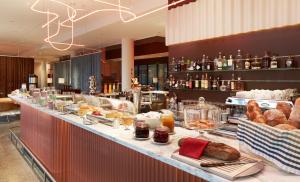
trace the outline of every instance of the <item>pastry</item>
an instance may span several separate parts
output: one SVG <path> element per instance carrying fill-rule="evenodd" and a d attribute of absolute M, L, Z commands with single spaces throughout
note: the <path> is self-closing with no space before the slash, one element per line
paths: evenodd
<path fill-rule="evenodd" d="M 299 129 L 300 129 L 300 106 L 296 106 L 295 104 L 294 108 L 293 108 L 288 121 L 288 124 L 292 125 Z"/>
<path fill-rule="evenodd" d="M 240 152 L 234 148 L 222 143 L 209 142 L 205 149 L 203 154 L 204 156 L 213 158 L 226 161 L 235 161 L 239 159 L 240 157 Z M 183 143 L 184 138 L 183 138 L 178 141 L 178 145 L 181 146 L 182 141 Z"/>
<path fill-rule="evenodd" d="M 289 116 L 290 118 L 290 115 L 292 108 L 290 105 L 290 104 L 283 102 L 278 102 L 276 108 L 277 109 L 283 112 L 288 120 Z"/>
<path fill-rule="evenodd" d="M 286 115 L 285 117 L 284 113 L 279 110 L 275 109 L 270 109 L 272 110 L 268 110 L 264 112 L 264 117 L 266 121 L 266 125 L 267 124 L 271 126 L 275 126 L 279 124 L 283 124 L 287 122 Z"/>
<path fill-rule="evenodd" d="M 259 108 L 259 107 L 258 103 L 254 100 L 250 100 L 247 105 L 247 111 L 251 113 L 252 112 L 253 112 L 255 108 Z"/>
<path fill-rule="evenodd" d="M 296 99 L 295 104 L 296 107 L 300 107 L 300 97 Z"/>
<path fill-rule="evenodd" d="M 274 127 L 282 130 L 286 130 L 289 131 L 297 129 L 295 126 L 288 124 L 280 124 L 278 125 L 277 125 Z"/>
<path fill-rule="evenodd" d="M 260 115 L 256 117 L 253 121 L 259 123 L 264 123 L 265 125 L 266 121 L 266 120 L 264 116 L 262 115 Z"/>

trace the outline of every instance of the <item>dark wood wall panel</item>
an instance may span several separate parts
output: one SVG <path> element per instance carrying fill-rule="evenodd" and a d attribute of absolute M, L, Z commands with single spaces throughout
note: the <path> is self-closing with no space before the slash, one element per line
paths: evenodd
<path fill-rule="evenodd" d="M 218 51 L 227 57 L 231 54 L 235 57 L 238 49 L 241 49 L 243 56 L 247 53 L 261 57 L 263 56 L 265 50 L 269 51 L 274 54 L 278 54 L 282 56 L 291 55 L 300 55 L 300 25 L 295 26 L 290 26 L 286 27 L 247 33 L 230 36 L 192 42 L 169 46 L 169 61 L 174 57 L 179 58 L 183 57 L 193 59 L 201 59 L 203 54 L 207 55 L 212 59 L 218 55 Z M 207 75 L 219 76 L 224 80 L 231 79 L 232 72 L 237 76 L 242 76 L 242 80 L 250 80 L 245 83 L 247 90 L 254 89 L 277 89 L 296 88 L 300 91 L 300 59 L 298 56 L 295 60 L 297 69 L 293 70 L 289 70 L 241 71 L 229 72 L 223 71 L 211 72 Z M 224 103 L 224 98 L 233 94 L 229 93 L 212 92 L 214 93 L 200 91 L 198 92 L 180 91 L 176 91 L 180 99 L 195 99 L 199 96 L 204 96 L 210 101 L 216 101 Z M 177 78 L 185 78 L 186 73 L 176 73 L 173 75 Z M 279 62 L 281 67 L 285 64 L 283 59 Z M 195 76 L 196 72 L 191 74 Z M 201 76 L 201 72 L 197 73 Z M 224 96 L 218 96 L 222 94 Z"/>
<path fill-rule="evenodd" d="M 4 60 L 1 56 L 0 58 L 0 98 L 5 96 L 6 94 L 6 78 L 5 80 L 6 76 L 6 60 Z"/>
<path fill-rule="evenodd" d="M 28 78 L 29 74 L 33 74 L 34 72 L 34 59 L 30 58 L 10 57 L 0 57 L 0 74 L 1 82 L 0 91 L 1 93 L 3 89 L 4 93 L 2 96 L 0 92 L 0 96 L 0 97 L 4 97 L 12 91 L 16 89 L 20 88 L 22 83 L 28 83 Z"/>

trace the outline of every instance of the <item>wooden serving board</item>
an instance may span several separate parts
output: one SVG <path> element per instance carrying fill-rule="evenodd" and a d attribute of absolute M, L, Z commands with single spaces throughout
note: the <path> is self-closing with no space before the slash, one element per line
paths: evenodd
<path fill-rule="evenodd" d="M 242 154 L 241 158 L 238 160 L 241 162 L 251 161 L 254 160 L 258 162 L 253 163 L 234 165 L 230 165 L 218 167 L 212 167 L 208 168 L 200 166 L 200 163 L 205 162 L 205 163 L 210 162 L 225 162 L 223 161 L 222 161 L 206 157 L 202 157 L 199 160 L 187 157 L 180 155 L 179 154 L 178 150 L 172 154 L 172 158 L 200 169 L 207 171 L 224 178 L 229 180 L 233 180 L 242 177 L 253 175 L 261 171 L 264 167 L 263 161 L 259 159 L 257 159 L 250 157 L 245 154 Z"/>

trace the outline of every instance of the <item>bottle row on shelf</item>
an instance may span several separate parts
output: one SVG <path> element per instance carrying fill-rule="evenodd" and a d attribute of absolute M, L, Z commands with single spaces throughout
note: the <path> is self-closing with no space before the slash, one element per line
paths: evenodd
<path fill-rule="evenodd" d="M 213 61 L 207 56 L 203 54 L 202 60 L 198 59 L 186 59 L 183 57 L 177 59 L 173 57 L 170 66 L 170 72 L 197 71 L 203 71 L 224 70 L 247 70 L 254 69 L 252 70 L 267 69 L 290 68 L 296 67 L 295 56 L 278 56 L 276 53 L 271 56 L 269 52 L 265 51 L 265 55 L 262 57 L 255 56 L 253 57 L 247 53 L 244 59 L 242 55 L 241 50 L 238 50 L 237 54 L 234 59 L 232 55 L 229 55 L 228 60 L 220 51 L 218 57 L 215 57 Z"/>
<path fill-rule="evenodd" d="M 114 83 L 103 83 L 103 93 L 105 94 L 109 94 L 116 93 L 120 92 L 121 88 L 121 83 L 117 82 L 112 82 Z"/>
<path fill-rule="evenodd" d="M 171 74 L 170 76 L 168 80 L 167 80 L 169 88 L 178 89 L 193 89 L 210 90 L 231 91 L 241 91 L 245 89 L 245 84 L 242 80 L 241 76 L 237 76 L 237 80 L 234 74 L 232 74 L 232 76 L 231 80 L 221 80 L 220 76 L 215 77 L 209 76 L 207 73 L 202 75 L 200 78 L 198 74 L 197 74 L 194 79 L 193 76 L 188 73 L 187 72 L 186 79 L 176 80 Z"/>

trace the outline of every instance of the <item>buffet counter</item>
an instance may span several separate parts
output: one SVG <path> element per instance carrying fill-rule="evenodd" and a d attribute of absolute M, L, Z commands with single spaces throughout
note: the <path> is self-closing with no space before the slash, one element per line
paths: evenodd
<path fill-rule="evenodd" d="M 195 182 L 206 181 L 214 181 L 219 182 L 228 180 L 178 161 L 171 158 L 172 153 L 178 148 L 177 142 L 180 138 L 189 136 L 194 137 L 198 136 L 198 132 L 177 127 L 175 129 L 176 134 L 172 135 L 170 144 L 162 146 L 153 144 L 151 140 L 143 141 L 138 141 L 133 138 L 133 129 L 125 131 L 123 127 L 115 128 L 102 124 L 88 125 L 84 125 L 82 119 L 78 116 L 70 114 L 64 115 L 56 111 L 30 103 L 25 99 L 15 96 L 8 96 L 21 105 L 21 140 L 41 162 L 55 179 L 57 181 L 101 181 L 108 182 L 112 181 L 121 182 L 139 182 L 143 181 L 156 182 L 178 182 L 191 181 Z M 237 179 L 236 181 L 254 182 L 267 181 L 273 181 L 287 182 L 299 181 L 299 176 L 294 175 L 283 172 L 267 164 L 262 172 L 250 177 Z M 235 140 L 208 135 L 205 137 L 212 138 L 216 141 L 225 143 L 238 148 L 238 142 Z"/>

